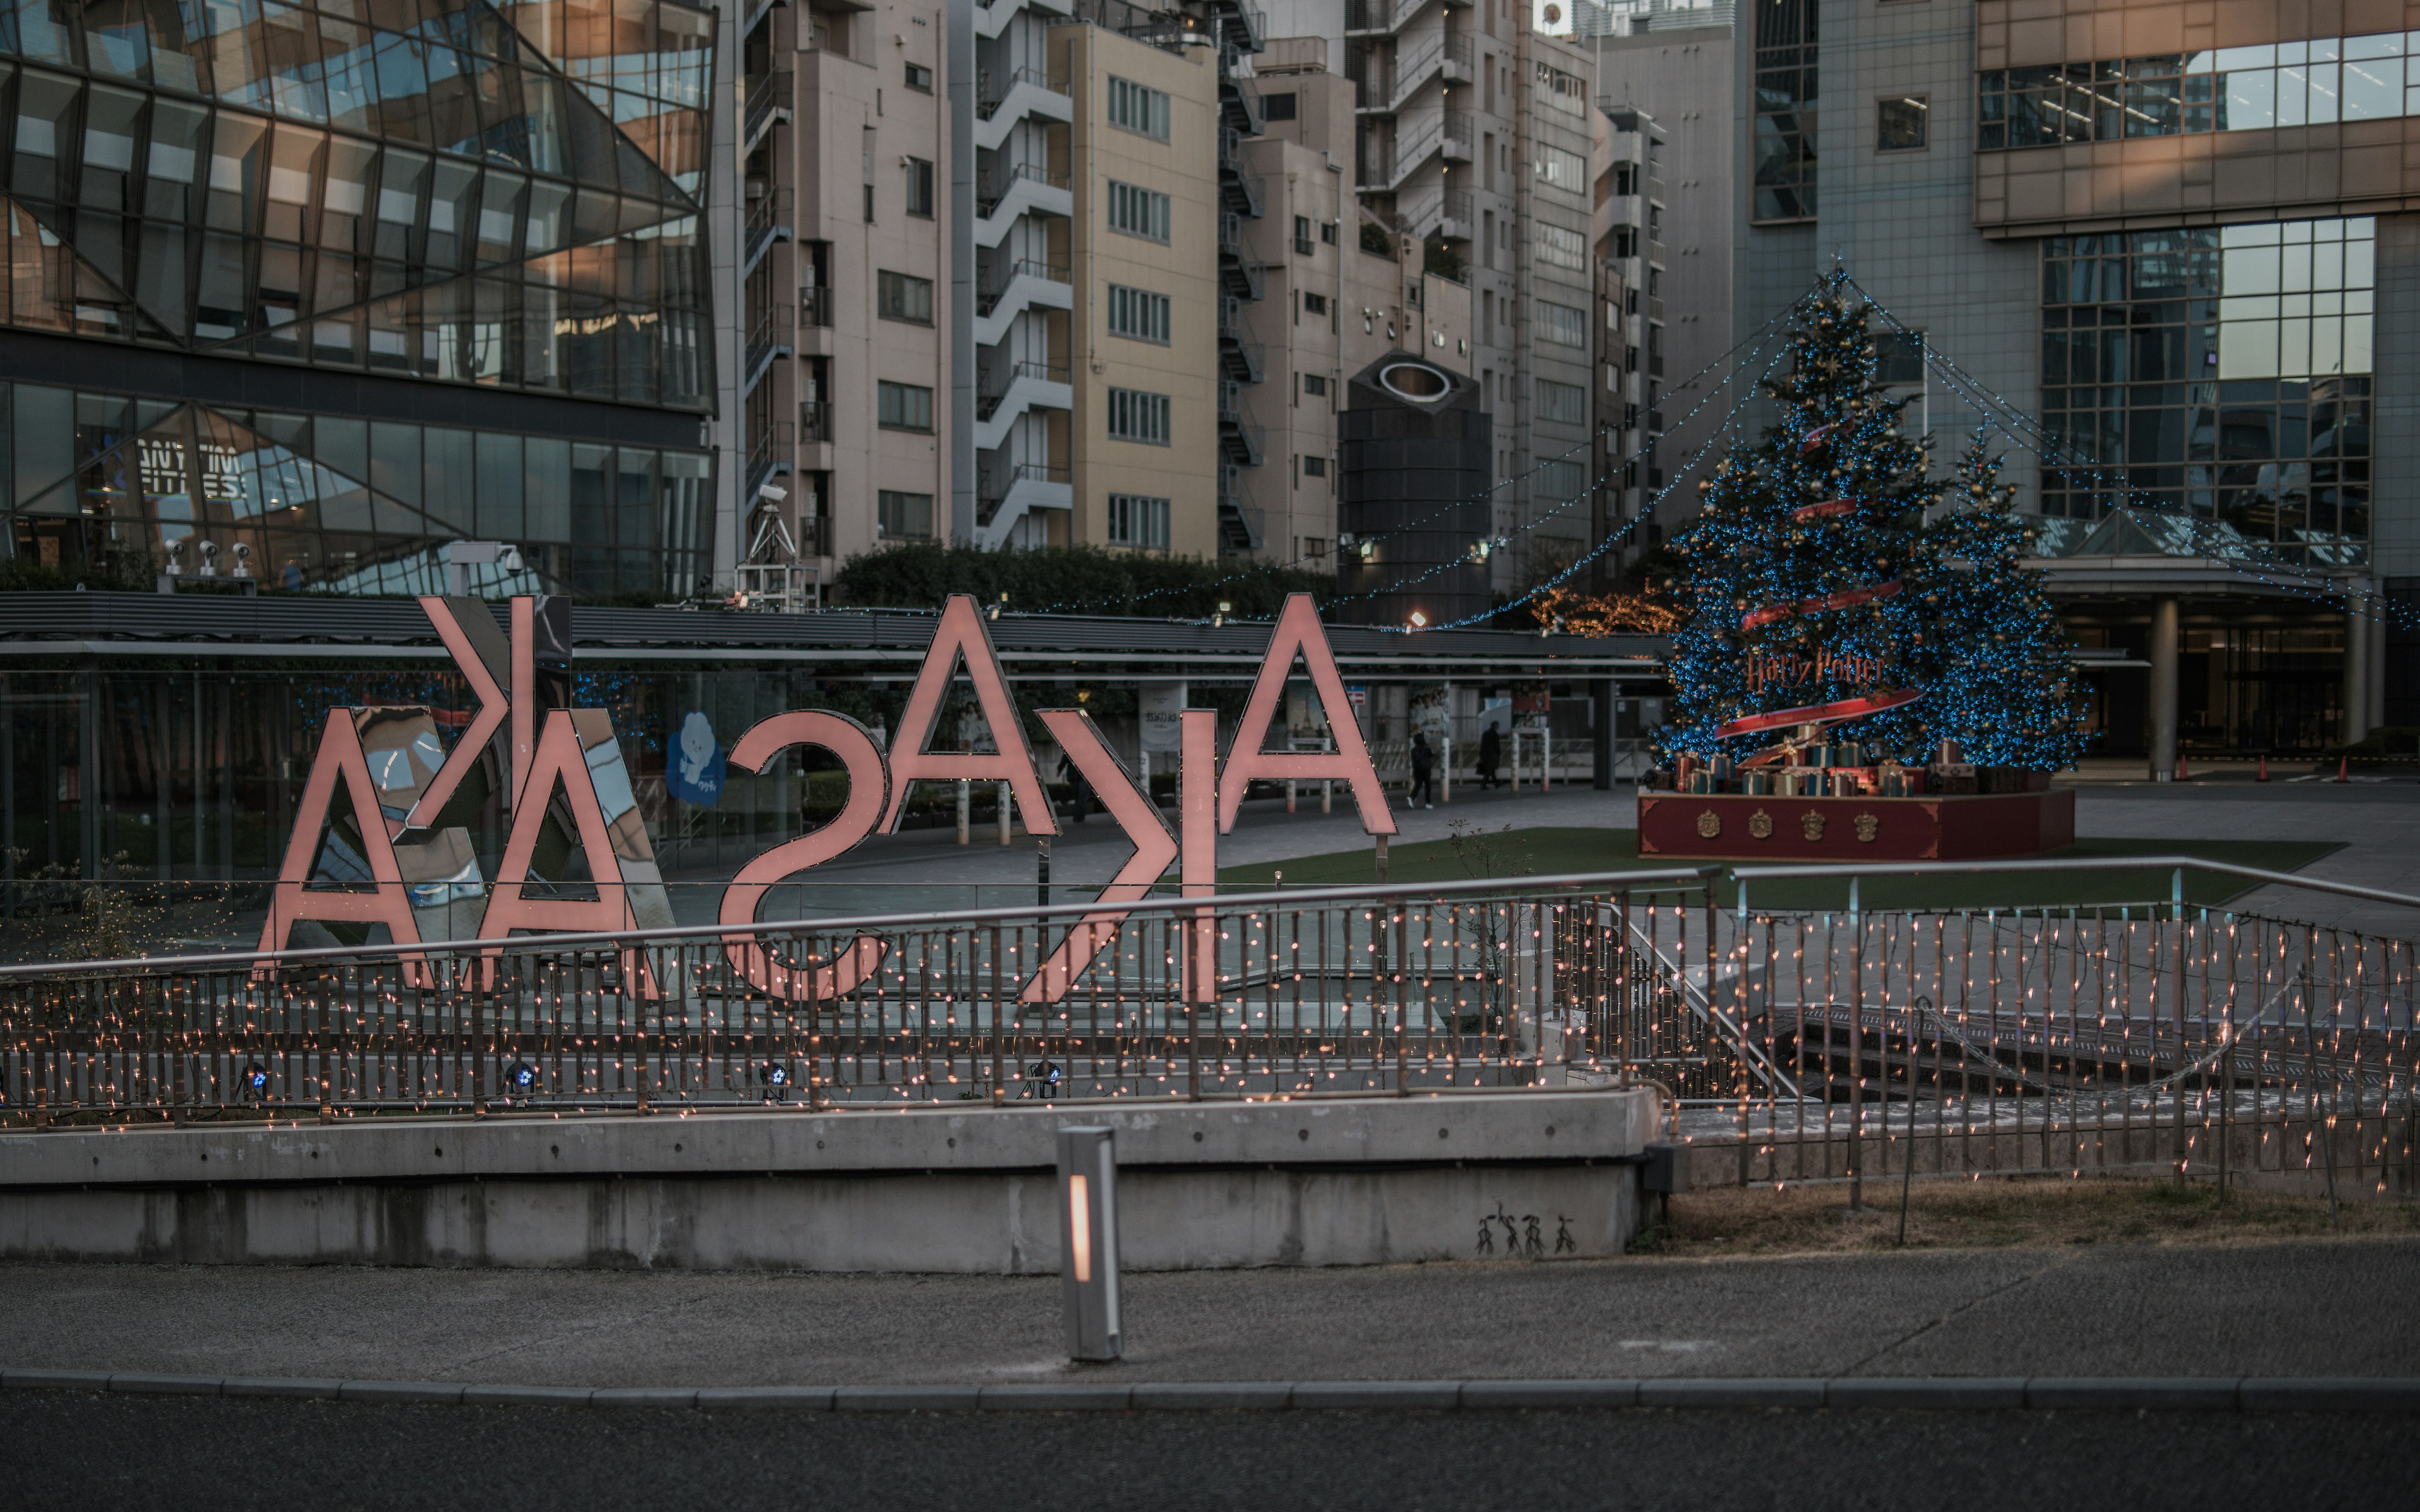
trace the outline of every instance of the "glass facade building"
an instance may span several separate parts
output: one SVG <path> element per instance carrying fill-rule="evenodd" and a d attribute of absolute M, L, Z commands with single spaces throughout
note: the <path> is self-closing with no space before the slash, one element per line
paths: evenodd
<path fill-rule="evenodd" d="M 0 196 L 8 273 L 0 295 L 0 378 L 12 378 L 0 503 L 10 518 L 1 549 L 47 565 L 136 554 L 190 572 L 208 558 L 274 586 L 386 593 L 438 586 L 435 543 L 466 536 L 519 545 L 528 572 L 514 587 L 593 594 L 688 593 L 710 568 L 712 464 L 698 424 L 716 403 L 705 214 L 714 13 L 663 0 L 319 0 L 293 6 L 253 0 L 0 0 Z"/>
<path fill-rule="evenodd" d="M 2042 244 L 2042 409 L 2054 453 L 2072 465 L 2042 468 L 2041 511 L 2053 517 L 2093 519 L 2121 502 L 2212 521 L 2310 565 L 2357 565 L 2366 561 L 2370 532 L 2374 220 L 2350 218 L 2047 238 Z"/>

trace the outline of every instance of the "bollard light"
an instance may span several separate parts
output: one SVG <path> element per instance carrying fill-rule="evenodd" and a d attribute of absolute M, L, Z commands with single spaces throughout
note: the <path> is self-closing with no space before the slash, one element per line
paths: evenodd
<path fill-rule="evenodd" d="M 1099 1126 L 1062 1127 L 1058 1136 L 1058 1171 L 1062 1216 L 1063 1291 L 1065 1346 L 1069 1358 L 1081 1361 L 1115 1361 L 1122 1353 L 1113 1130 Z"/>

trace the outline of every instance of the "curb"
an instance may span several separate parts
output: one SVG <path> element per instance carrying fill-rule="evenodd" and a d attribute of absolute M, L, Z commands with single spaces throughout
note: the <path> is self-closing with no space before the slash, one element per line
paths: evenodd
<path fill-rule="evenodd" d="M 2420 1377 L 2337 1378 L 1664 1378 L 1650 1380 L 1544 1380 L 1257 1382 L 1075 1382 L 1030 1384 L 608 1388 L 12 1369 L 0 1371 L 0 1390 L 281 1398 L 459 1406 L 538 1406 L 624 1409 L 911 1412 L 1606 1409 L 2275 1412 L 2420 1412 Z"/>

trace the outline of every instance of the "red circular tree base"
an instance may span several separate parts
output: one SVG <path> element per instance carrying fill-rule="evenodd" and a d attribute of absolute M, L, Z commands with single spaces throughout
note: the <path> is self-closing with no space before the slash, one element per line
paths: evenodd
<path fill-rule="evenodd" d="M 2074 794 L 2071 788 L 2017 794 L 1885 798 L 1642 794 L 1638 800 L 1638 853 L 1643 856 L 1733 860 L 1885 861 L 1982 859 L 2037 856 L 2066 848 L 2074 842 Z"/>

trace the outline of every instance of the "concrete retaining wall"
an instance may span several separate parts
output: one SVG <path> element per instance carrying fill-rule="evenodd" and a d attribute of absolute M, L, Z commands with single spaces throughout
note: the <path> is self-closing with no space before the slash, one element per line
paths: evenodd
<path fill-rule="evenodd" d="M 1637 1230 L 1637 1154 L 1652 1134 L 1652 1093 L 1537 1091 L 1333 1102 L 755 1113 L 584 1119 L 511 1118 L 0 1134 L 0 1259 L 1041 1273 L 1059 1267 L 1052 1137 L 1063 1123 L 1104 1123 L 1117 1129 L 1125 1259 L 1136 1270 L 1619 1255 Z"/>

